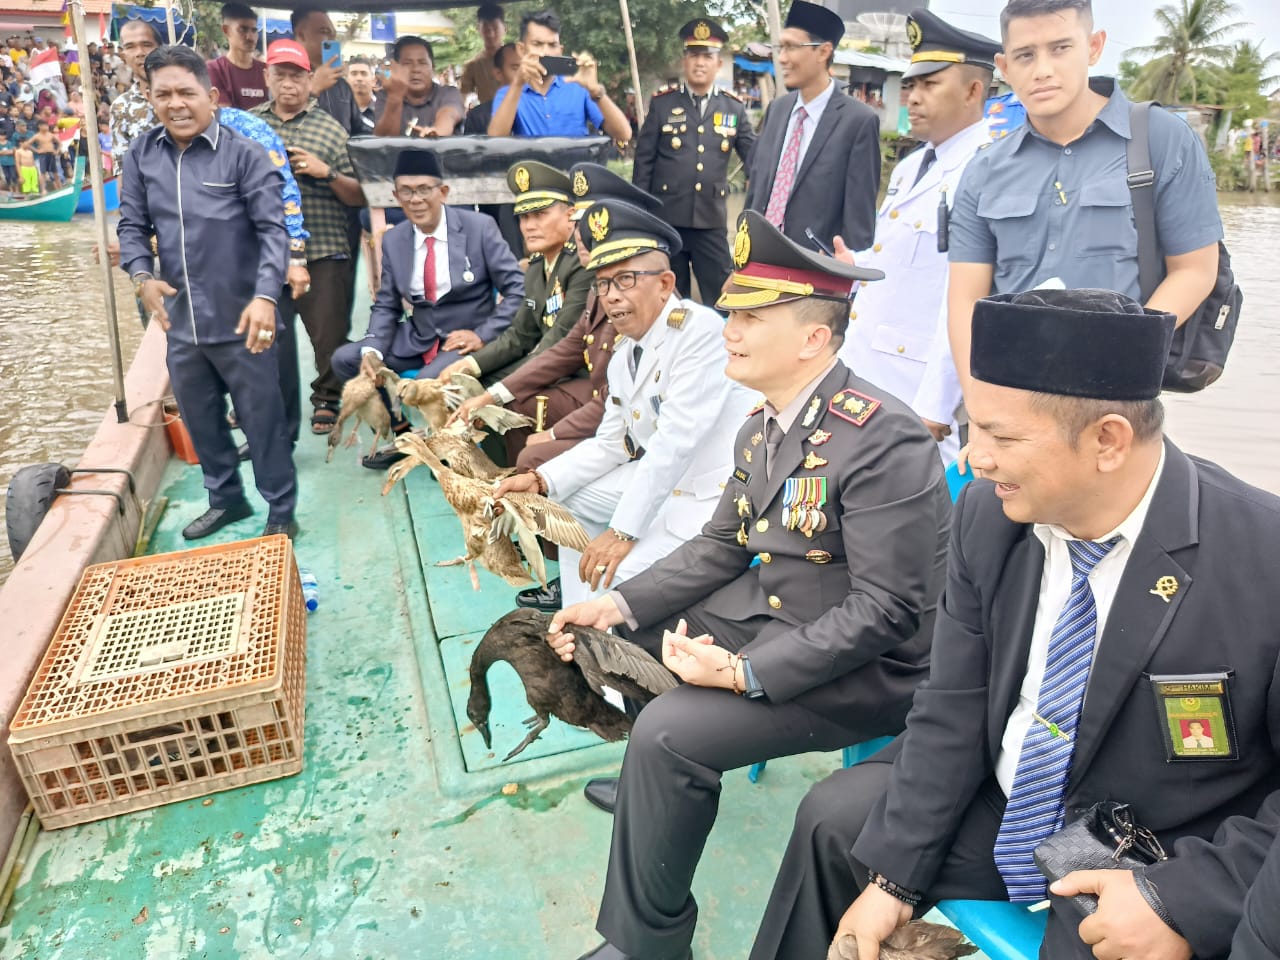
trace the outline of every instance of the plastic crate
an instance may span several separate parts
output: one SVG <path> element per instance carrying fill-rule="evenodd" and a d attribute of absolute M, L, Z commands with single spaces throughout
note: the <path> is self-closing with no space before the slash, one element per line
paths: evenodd
<path fill-rule="evenodd" d="M 305 695 L 305 608 L 291 542 L 285 535 L 88 566 L 11 725 L 9 743 L 19 772 L 44 828 L 58 828 L 297 773 L 302 768 Z"/>

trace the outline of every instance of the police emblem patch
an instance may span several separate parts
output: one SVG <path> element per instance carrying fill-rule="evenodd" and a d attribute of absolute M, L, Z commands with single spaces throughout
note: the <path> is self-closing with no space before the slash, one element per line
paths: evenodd
<path fill-rule="evenodd" d="M 919 25 L 914 19 L 909 17 L 907 21 L 906 29 L 908 41 L 913 50 L 918 48 L 922 42 L 923 38 L 922 31 Z"/>
<path fill-rule="evenodd" d="M 740 269 L 745 266 L 749 259 L 751 244 L 746 220 L 744 219 L 740 224 L 734 240 L 733 253 L 734 265 Z"/>
<path fill-rule="evenodd" d="M 700 41 L 704 41 L 710 38 L 711 34 L 711 30 L 708 24 L 703 21 L 699 21 L 695 27 L 693 32 L 694 38 Z"/>

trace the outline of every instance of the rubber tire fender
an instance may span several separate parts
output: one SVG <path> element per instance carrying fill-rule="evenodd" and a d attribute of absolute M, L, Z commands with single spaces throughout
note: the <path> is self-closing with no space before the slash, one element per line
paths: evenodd
<path fill-rule="evenodd" d="M 57 490 L 68 487 L 71 479 L 70 471 L 63 464 L 44 463 L 25 466 L 16 472 L 7 487 L 5 523 L 10 552 L 15 563 L 19 560 L 57 496 Z"/>

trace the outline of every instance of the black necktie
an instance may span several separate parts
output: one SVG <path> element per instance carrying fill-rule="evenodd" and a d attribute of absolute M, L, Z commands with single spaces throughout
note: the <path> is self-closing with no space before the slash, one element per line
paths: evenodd
<path fill-rule="evenodd" d="M 932 147 L 928 147 L 923 155 L 921 163 L 912 186 L 917 185 L 936 160 L 936 150 Z"/>
<path fill-rule="evenodd" d="M 630 372 L 634 381 L 637 373 L 640 360 L 643 351 L 643 347 L 636 343 L 633 347 L 630 360 Z"/>
<path fill-rule="evenodd" d="M 785 435 L 775 418 L 771 417 L 767 420 L 766 431 L 766 439 L 765 443 L 766 451 L 765 463 L 766 479 L 771 479 L 771 475 L 777 454 Z"/>

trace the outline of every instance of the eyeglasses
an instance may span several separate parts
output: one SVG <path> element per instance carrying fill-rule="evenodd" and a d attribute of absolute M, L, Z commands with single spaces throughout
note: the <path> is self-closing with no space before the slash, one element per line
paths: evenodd
<path fill-rule="evenodd" d="M 394 194 L 397 199 L 403 202 L 408 202 L 414 199 L 428 199 L 434 191 L 440 188 L 444 184 L 434 184 L 414 187 L 401 187 L 395 189 Z"/>
<path fill-rule="evenodd" d="M 635 288 L 638 276 L 655 276 L 663 274 L 666 270 L 636 270 L 621 272 L 610 278 L 600 278 L 593 281 L 594 289 L 599 297 L 607 296 L 611 288 L 616 288 L 619 292 Z"/>
<path fill-rule="evenodd" d="M 781 53 L 793 54 L 806 47 L 820 47 L 825 41 L 807 42 L 803 43 L 785 42 L 781 43 L 778 48 Z"/>

